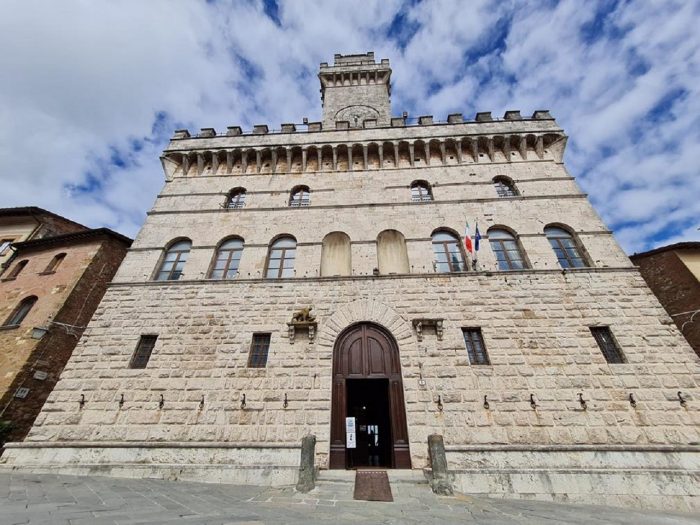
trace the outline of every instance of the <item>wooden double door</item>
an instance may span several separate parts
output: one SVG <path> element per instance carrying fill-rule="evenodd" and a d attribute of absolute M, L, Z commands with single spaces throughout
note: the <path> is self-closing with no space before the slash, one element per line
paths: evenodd
<path fill-rule="evenodd" d="M 373 466 L 392 468 L 411 468 L 403 389 L 398 348 L 393 338 L 385 329 L 372 323 L 360 323 L 352 326 L 341 333 L 336 342 L 333 357 L 333 382 L 331 423 L 330 468 L 339 469 Z M 348 447 L 348 436 L 346 432 L 346 418 L 352 418 L 355 434 L 353 446 Z"/>

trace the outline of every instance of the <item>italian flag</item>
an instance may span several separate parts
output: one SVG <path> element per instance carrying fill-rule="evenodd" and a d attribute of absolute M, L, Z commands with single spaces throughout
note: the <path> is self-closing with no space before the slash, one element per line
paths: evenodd
<path fill-rule="evenodd" d="M 473 256 L 473 246 L 471 237 L 469 224 L 467 220 L 466 222 L 464 240 L 465 247 L 470 256 Z"/>

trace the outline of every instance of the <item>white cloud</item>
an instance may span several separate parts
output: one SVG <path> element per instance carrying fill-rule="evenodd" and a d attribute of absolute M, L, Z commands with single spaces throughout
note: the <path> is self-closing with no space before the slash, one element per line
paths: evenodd
<path fill-rule="evenodd" d="M 658 243 L 697 237 L 700 187 L 697 152 L 700 148 L 700 31 L 700 1 L 629 3 L 588 2 L 583 10 L 579 1 L 514 3 L 444 0 L 418 2 L 386 1 L 287 1 L 278 6 L 279 25 L 265 15 L 263 1 L 192 2 L 183 0 L 53 1 L 6 1 L 0 23 L 0 70 L 4 71 L 0 88 L 0 206 L 39 205 L 93 226 L 106 225 L 134 236 L 163 181 L 158 156 L 176 124 L 196 128 L 266 123 L 275 130 L 282 123 L 321 116 L 316 74 L 319 61 L 332 61 L 333 54 L 371 51 L 392 61 L 394 113 L 431 114 L 441 121 L 451 112 L 492 111 L 550 109 L 570 135 L 567 163 L 610 226 L 619 226 L 618 238 L 627 251 L 639 251 Z M 122 168 L 109 162 L 115 152 L 128 160 Z M 399 12 L 401 23 L 389 30 Z"/>

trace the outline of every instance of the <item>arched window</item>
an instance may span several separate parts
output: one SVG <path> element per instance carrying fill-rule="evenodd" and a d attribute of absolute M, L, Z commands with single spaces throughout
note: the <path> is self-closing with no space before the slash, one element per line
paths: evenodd
<path fill-rule="evenodd" d="M 28 264 L 28 260 L 25 259 L 25 260 L 18 261 L 13 268 L 5 278 L 6 280 L 15 279 L 22 271 L 26 266 Z"/>
<path fill-rule="evenodd" d="M 511 197 L 518 196 L 519 194 L 515 185 L 513 181 L 506 177 L 501 176 L 493 179 L 494 186 L 496 190 L 499 197 Z"/>
<path fill-rule="evenodd" d="M 432 201 L 433 199 L 431 188 L 429 184 L 425 181 L 414 181 L 411 185 L 411 200 L 414 202 L 419 202 Z"/>
<path fill-rule="evenodd" d="M 58 267 L 66 257 L 66 253 L 61 253 L 54 256 L 48 265 L 42 273 L 46 274 L 55 272 Z"/>
<path fill-rule="evenodd" d="M 348 235 L 342 232 L 333 232 L 325 236 L 322 243 L 321 262 L 321 276 L 348 275 L 352 275 L 351 248 L 350 239 Z"/>
<path fill-rule="evenodd" d="M 385 230 L 380 232 L 377 238 L 377 249 L 378 267 L 380 274 L 402 274 L 409 273 L 409 266 L 407 250 L 405 239 L 403 234 L 395 230 Z"/>
<path fill-rule="evenodd" d="M 580 248 L 575 239 L 570 232 L 561 227 L 549 226 L 544 228 L 544 232 L 550 243 L 557 257 L 559 263 L 562 268 L 573 268 L 586 267 L 587 265 Z"/>
<path fill-rule="evenodd" d="M 238 238 L 231 238 L 221 243 L 218 248 L 212 263 L 209 275 L 209 279 L 233 279 L 237 275 L 244 244 L 243 240 Z"/>
<path fill-rule="evenodd" d="M 488 230 L 488 238 L 493 252 L 496 257 L 498 264 L 500 270 L 514 270 L 528 268 L 522 251 L 517 240 L 513 234 L 504 229 L 493 228 Z"/>
<path fill-rule="evenodd" d="M 266 278 L 285 278 L 294 276 L 294 266 L 296 251 L 296 240 L 290 236 L 283 236 L 274 241 L 269 250 L 266 273 Z"/>
<path fill-rule="evenodd" d="M 460 239 L 455 235 L 447 231 L 440 230 L 433 233 L 432 238 L 432 244 L 435 257 L 435 268 L 438 273 L 446 273 L 466 271 L 467 267 Z"/>
<path fill-rule="evenodd" d="M 310 191 L 308 186 L 296 186 L 292 191 L 290 196 L 289 205 L 291 207 L 304 207 L 309 206 L 310 200 Z"/>
<path fill-rule="evenodd" d="M 237 209 L 245 207 L 246 189 L 240 187 L 234 189 L 229 193 L 226 204 L 226 208 L 231 209 Z"/>
<path fill-rule="evenodd" d="M 183 269 L 188 257 L 192 244 L 189 239 L 185 239 L 176 242 L 170 246 L 163 258 L 158 271 L 155 277 L 156 281 L 177 280 L 181 277 Z"/>
<path fill-rule="evenodd" d="M 29 296 L 22 300 L 2 326 L 8 327 L 13 326 L 19 326 L 24 319 L 37 301 L 37 296 Z"/>

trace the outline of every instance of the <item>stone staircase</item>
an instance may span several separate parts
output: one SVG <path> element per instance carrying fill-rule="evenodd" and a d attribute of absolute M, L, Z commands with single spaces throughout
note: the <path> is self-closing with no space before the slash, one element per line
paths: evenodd
<path fill-rule="evenodd" d="M 331 501 L 352 501 L 355 481 L 355 470 L 329 470 L 323 469 L 318 472 L 314 489 L 308 493 L 308 497 Z M 412 499 L 429 497 L 432 493 L 424 472 L 420 469 L 387 469 L 394 502 L 404 501 L 408 498 Z"/>

